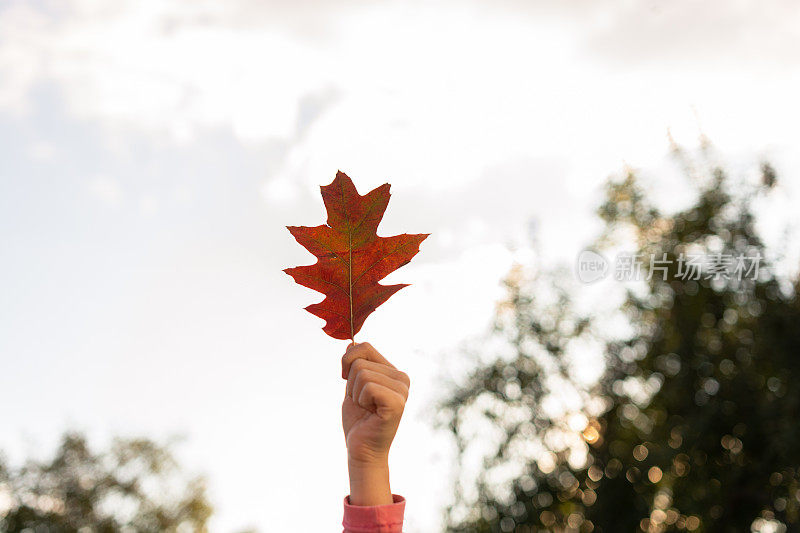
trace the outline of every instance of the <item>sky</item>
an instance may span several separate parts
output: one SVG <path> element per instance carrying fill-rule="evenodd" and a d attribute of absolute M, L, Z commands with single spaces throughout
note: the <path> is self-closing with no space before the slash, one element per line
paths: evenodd
<path fill-rule="evenodd" d="M 601 229 L 593 214 L 606 179 L 628 167 L 638 169 L 661 204 L 675 208 L 689 196 L 669 158 L 669 136 L 691 148 L 705 135 L 736 178 L 752 178 L 763 158 L 779 170 L 779 188 L 759 207 L 765 239 L 786 250 L 788 270 L 798 263 L 796 246 L 781 239 L 798 223 L 800 116 L 800 7 L 788 0 L 554 1 L 294 1 L 5 0 L 0 2 L 0 371 L 0 446 L 12 460 L 50 451 L 64 429 L 81 429 L 100 445 L 114 435 L 184 436 L 177 452 L 190 469 L 206 474 L 215 511 L 212 531 L 285 530 L 300 517 L 315 531 L 336 530 L 348 484 L 339 409 L 344 387 L 338 365 L 346 344 L 324 336 L 321 321 L 301 309 L 322 297 L 293 283 L 282 268 L 313 262 L 284 226 L 322 224 L 324 213 L 318 187 L 345 170 L 363 193 L 388 181 L 393 195 L 379 234 L 432 233 L 413 262 L 386 279 L 410 284 L 368 319 L 357 340 L 368 341 L 412 378 L 411 397 L 392 454 L 392 489 L 408 497 L 407 531 L 437 531 L 450 494 L 453 445 L 432 427 L 436 401 L 444 392 L 458 354 L 486 332 L 502 292 L 500 281 L 514 262 L 529 257 L 531 236 L 548 262 L 570 264 Z"/>

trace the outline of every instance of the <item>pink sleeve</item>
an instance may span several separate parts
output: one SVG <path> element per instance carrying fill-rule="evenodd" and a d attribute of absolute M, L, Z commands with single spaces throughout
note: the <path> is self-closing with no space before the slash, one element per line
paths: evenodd
<path fill-rule="evenodd" d="M 398 495 L 393 495 L 393 504 L 374 506 L 355 506 L 349 504 L 349 497 L 344 498 L 344 506 L 343 533 L 402 533 L 405 499 Z"/>

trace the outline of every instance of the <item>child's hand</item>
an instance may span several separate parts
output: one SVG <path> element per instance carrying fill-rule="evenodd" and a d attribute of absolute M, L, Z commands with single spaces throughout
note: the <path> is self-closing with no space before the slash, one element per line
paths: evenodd
<path fill-rule="evenodd" d="M 342 419 L 346 442 L 350 480 L 350 503 L 354 505 L 379 505 L 392 503 L 388 472 L 388 453 L 399 424 L 408 395 L 410 382 L 408 376 L 394 367 L 367 342 L 349 346 L 342 360 L 342 377 L 347 379 L 346 393 L 342 406 Z"/>

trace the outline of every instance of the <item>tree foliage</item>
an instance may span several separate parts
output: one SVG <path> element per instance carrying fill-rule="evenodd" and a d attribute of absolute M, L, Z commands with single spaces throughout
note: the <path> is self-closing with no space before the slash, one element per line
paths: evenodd
<path fill-rule="evenodd" d="M 512 272 L 508 280 L 508 300 L 499 313 L 496 335 L 503 339 L 502 355 L 477 367 L 443 404 L 446 423 L 458 443 L 461 463 L 469 460 L 474 427 L 484 424 L 482 435 L 493 435 L 493 444 L 482 449 L 483 468 L 465 481 L 462 473 L 457 499 L 448 512 L 448 530 L 484 532 L 517 531 L 746 531 L 768 525 L 776 531 L 800 531 L 800 357 L 800 303 L 797 280 L 780 279 L 762 262 L 756 279 L 715 276 L 707 263 L 699 280 L 680 279 L 679 259 L 692 252 L 707 257 L 768 257 L 768 251 L 756 232 L 753 202 L 776 186 L 776 172 L 768 165 L 762 166 L 762 183 L 736 195 L 724 169 L 703 159 L 697 164 L 681 150 L 676 151 L 698 192 L 692 206 L 675 213 L 662 213 L 648 197 L 632 170 L 622 180 L 609 182 L 599 214 L 607 226 L 598 246 L 608 246 L 624 234 L 632 236 L 638 255 L 666 259 L 667 272 L 652 270 L 645 260 L 642 286 L 629 290 L 621 310 L 632 333 L 622 338 L 607 338 L 595 328 L 598 321 L 575 316 L 572 293 L 565 291 L 548 305 L 542 305 L 542 292 L 553 291 L 548 275 L 525 276 Z M 605 371 L 595 384 L 583 385 L 576 379 L 569 347 L 577 343 L 585 349 L 598 349 L 605 361 Z M 565 409 L 546 409 L 567 390 L 580 401 Z M 507 477 L 499 481 L 492 471 L 504 467 Z"/>
<path fill-rule="evenodd" d="M 30 460 L 20 468 L 11 468 L 0 461 L 0 532 L 66 533 L 81 532 L 109 533 L 124 531 L 148 533 L 185 531 L 204 532 L 212 510 L 206 498 L 204 482 L 200 479 L 185 480 L 180 474 L 178 466 L 169 449 L 146 439 L 117 439 L 106 452 L 95 452 L 89 446 L 85 437 L 75 433 L 65 434 L 53 458 L 40 462 Z"/>

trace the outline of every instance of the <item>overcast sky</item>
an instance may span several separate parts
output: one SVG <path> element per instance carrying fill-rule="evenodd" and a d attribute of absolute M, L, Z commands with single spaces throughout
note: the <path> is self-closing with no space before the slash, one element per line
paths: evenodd
<path fill-rule="evenodd" d="M 442 392 L 442 357 L 486 329 L 516 247 L 527 242 L 532 226 L 547 258 L 570 262 L 598 231 L 593 215 L 604 179 L 629 165 L 641 170 L 664 203 L 681 201 L 677 175 L 668 162 L 667 131 L 691 148 L 701 133 L 710 138 L 737 177 L 752 176 L 763 157 L 773 160 L 783 178 L 763 221 L 767 238 L 778 243 L 784 227 L 795 226 L 800 170 L 800 33 L 800 9 L 794 1 L 705 0 L 637 1 L 371 1 L 0 1 L 0 417 L 0 444 L 15 460 L 32 451 L 47 452 L 62 429 L 83 428 L 100 444 L 111 435 L 187 436 L 180 454 L 191 467 L 207 473 L 215 506 L 214 531 L 233 532 L 252 525 L 266 531 L 285 531 L 301 517 L 309 531 L 335 531 L 347 485 L 340 421 L 339 357 L 347 344 L 323 336 L 320 321 L 301 309 L 321 297 L 293 283 L 280 269 L 312 261 L 283 226 L 316 225 L 325 220 L 318 186 L 330 182 L 338 168 L 350 174 L 362 193 L 387 181 L 394 193 L 380 233 L 432 233 L 417 257 L 388 280 L 412 283 L 369 318 L 358 340 L 368 340 L 413 378 L 411 401 L 393 453 L 393 488 L 408 497 L 409 533 L 435 531 L 448 498 L 450 446 L 430 429 L 432 403 Z"/>

